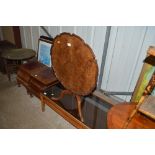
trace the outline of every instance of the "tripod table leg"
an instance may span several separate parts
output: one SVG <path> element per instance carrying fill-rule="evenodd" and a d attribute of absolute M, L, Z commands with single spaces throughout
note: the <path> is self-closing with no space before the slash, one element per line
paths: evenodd
<path fill-rule="evenodd" d="M 78 95 L 76 95 L 77 102 L 78 110 L 79 115 L 82 122 L 84 122 L 84 120 L 81 109 L 81 105 L 82 101 L 80 96 Z"/>

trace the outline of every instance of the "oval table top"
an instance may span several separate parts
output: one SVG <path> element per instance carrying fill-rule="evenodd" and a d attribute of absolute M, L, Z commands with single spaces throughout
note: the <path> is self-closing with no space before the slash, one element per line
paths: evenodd
<path fill-rule="evenodd" d="M 35 51 L 31 49 L 22 48 L 20 49 L 10 49 L 6 51 L 2 52 L 1 57 L 6 59 L 13 60 L 26 60 L 32 58 L 36 55 L 36 52 Z"/>
<path fill-rule="evenodd" d="M 97 62 L 95 58 L 95 56 L 92 50 L 89 46 L 89 45 L 84 42 L 80 37 L 74 34 L 65 33 L 61 33 L 63 34 L 58 35 L 54 40 L 52 48 L 51 47 L 52 64 L 55 74 L 57 78 L 65 88 L 77 95 L 87 95 L 92 92 L 96 85 L 97 80 L 98 70 Z"/>
<path fill-rule="evenodd" d="M 114 106 L 110 109 L 108 113 L 107 120 L 108 128 L 111 129 L 122 129 L 124 124 L 127 120 L 134 108 L 135 108 L 136 104 L 134 103 L 126 104 L 128 103 L 121 103 L 123 104 L 118 104 Z M 128 125 L 127 129 L 154 129 L 155 127 L 155 121 L 144 115 L 139 112 L 138 111 Z"/>

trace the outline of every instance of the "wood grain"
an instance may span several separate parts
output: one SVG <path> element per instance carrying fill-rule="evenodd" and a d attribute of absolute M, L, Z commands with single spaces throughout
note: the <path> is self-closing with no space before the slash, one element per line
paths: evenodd
<path fill-rule="evenodd" d="M 92 92 L 92 91 L 96 86 L 98 70 L 97 61 L 96 63 L 95 57 L 92 50 L 80 37 L 76 35 L 72 35 L 68 33 L 63 33 L 59 35 L 54 39 L 53 45 L 51 49 L 52 63 L 55 74 L 58 79 L 66 89 L 70 90 L 72 92 L 77 95 L 87 95 Z"/>
<path fill-rule="evenodd" d="M 68 112 L 61 107 L 56 103 L 56 100 L 55 102 L 50 99 L 44 95 L 43 94 L 39 94 L 42 96 L 40 97 L 41 99 L 42 104 L 41 102 L 42 108 L 43 111 L 45 108 L 44 106 L 47 105 L 60 115 L 69 122 L 77 128 L 84 129 L 89 129 L 89 127 L 87 126 L 82 122 L 73 116 Z"/>
<path fill-rule="evenodd" d="M 23 85 L 26 87 L 28 93 L 32 96 L 33 93 L 38 98 L 40 97 L 40 93 L 44 91 L 47 87 L 52 86 L 58 83 L 58 81 L 55 76 L 53 70 L 45 65 L 37 61 L 33 62 L 31 62 L 21 65 L 20 69 L 18 70 L 17 77 L 17 81 L 18 85 L 22 84 Z"/>
<path fill-rule="evenodd" d="M 108 113 L 107 121 L 108 123 L 108 128 L 113 129 L 122 129 L 124 125 L 124 124 L 128 119 L 132 111 L 135 109 L 136 105 L 135 103 L 128 104 L 126 103 L 121 103 L 123 104 L 119 104 L 112 107 Z M 129 129 L 155 129 L 155 121 L 138 112 L 135 115 L 129 123 L 127 127 Z"/>

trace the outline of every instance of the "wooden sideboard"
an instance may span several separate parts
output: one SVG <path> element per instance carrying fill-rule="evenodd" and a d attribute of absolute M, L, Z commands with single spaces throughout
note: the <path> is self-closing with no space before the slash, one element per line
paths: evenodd
<path fill-rule="evenodd" d="M 45 65 L 37 61 L 34 61 L 21 65 L 17 73 L 17 82 L 19 87 L 21 83 L 27 89 L 27 93 L 31 95 L 31 96 L 35 95 L 36 97 L 40 98 L 40 93 L 42 93 L 45 89 L 54 85 L 59 82 L 58 81 L 57 78 L 56 78 L 52 68 L 48 67 Z"/>

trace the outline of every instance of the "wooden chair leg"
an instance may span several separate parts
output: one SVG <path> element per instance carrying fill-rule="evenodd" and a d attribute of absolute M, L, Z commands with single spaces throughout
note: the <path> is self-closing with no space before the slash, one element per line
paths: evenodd
<path fill-rule="evenodd" d="M 75 96 L 77 101 L 78 111 L 80 118 L 81 121 L 84 122 L 84 119 L 82 114 L 81 105 L 82 101 L 80 96 L 78 95 Z"/>

